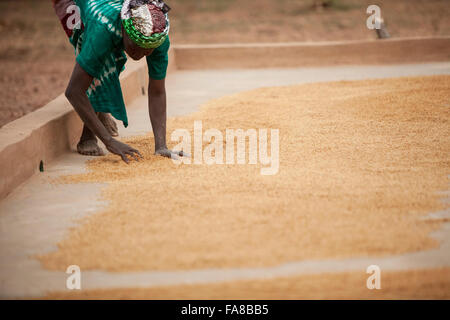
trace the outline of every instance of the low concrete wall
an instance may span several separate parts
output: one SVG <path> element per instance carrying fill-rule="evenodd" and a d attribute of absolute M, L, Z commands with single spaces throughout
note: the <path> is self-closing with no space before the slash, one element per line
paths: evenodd
<path fill-rule="evenodd" d="M 0 199 L 4 197 L 11 191 L 27 179 L 39 169 L 40 160 L 45 164 L 59 155 L 63 152 L 74 146 L 81 132 L 81 121 L 78 116 L 63 95 L 61 95 L 45 106 L 25 116 L 6 125 L 0 129 Z"/>
<path fill-rule="evenodd" d="M 276 43 L 242 44 L 194 45 L 182 45 L 174 46 L 177 62 L 177 68 L 183 70 L 198 69 L 249 68 L 271 68 L 321 66 L 334 65 L 362 65 L 429 62 L 450 61 L 450 37 L 439 37 L 437 38 L 413 38 L 378 40 L 299 43 Z"/>

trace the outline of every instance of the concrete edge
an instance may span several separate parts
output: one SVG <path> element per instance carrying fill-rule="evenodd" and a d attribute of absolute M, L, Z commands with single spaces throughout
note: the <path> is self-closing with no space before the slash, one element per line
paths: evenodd
<path fill-rule="evenodd" d="M 173 47 L 177 58 L 177 67 L 181 70 L 237 68 L 269 68 L 292 67 L 324 66 L 331 65 L 366 65 L 450 61 L 450 35 L 441 37 L 426 37 L 398 38 L 382 40 L 368 40 L 346 41 L 318 42 L 263 43 L 211 44 L 189 45 L 177 45 Z"/>
<path fill-rule="evenodd" d="M 291 42 L 273 42 L 251 43 L 225 43 L 203 44 L 180 44 L 171 46 L 175 49 L 187 49 L 210 48 L 247 48 L 270 47 L 276 47 L 307 46 L 321 46 L 348 45 L 357 44 L 372 43 L 376 43 L 380 41 L 376 39 L 368 39 L 366 40 L 356 40 L 334 41 L 307 41 L 301 42 L 297 41 Z M 418 41 L 433 39 L 446 40 L 450 40 L 450 36 L 438 36 L 434 37 L 407 37 L 391 38 L 380 40 L 386 42 L 400 42 L 413 40 Z"/>

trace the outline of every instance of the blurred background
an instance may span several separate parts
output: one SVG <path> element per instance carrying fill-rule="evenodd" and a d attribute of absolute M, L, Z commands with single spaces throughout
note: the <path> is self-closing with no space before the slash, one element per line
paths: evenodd
<path fill-rule="evenodd" d="M 381 7 L 383 17 L 391 37 L 450 36 L 450 0 L 353 0 L 166 0 L 172 8 L 171 14 L 171 44 L 277 42 L 304 41 L 325 41 L 377 39 L 376 33 L 366 28 L 366 8 L 373 3 Z M 51 0 L 0 0 L 0 127 L 9 122 L 44 105 L 64 91 L 74 64 L 74 52 L 54 13 Z"/>

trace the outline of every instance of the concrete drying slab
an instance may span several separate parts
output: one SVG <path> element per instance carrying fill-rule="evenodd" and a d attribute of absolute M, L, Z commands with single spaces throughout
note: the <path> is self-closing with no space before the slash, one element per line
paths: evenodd
<path fill-rule="evenodd" d="M 94 213 L 106 205 L 100 198 L 101 184 L 58 185 L 52 184 L 52 179 L 65 174 L 85 171 L 85 158 L 73 152 L 67 152 L 48 166 L 43 173 L 38 173 L 0 202 L 0 297 L 5 298 L 41 296 L 47 291 L 56 291 L 65 290 L 67 275 L 63 271 L 59 272 L 44 270 L 32 256 L 56 250 L 56 244 L 66 235 L 69 228 L 76 225 L 76 220 Z M 171 74 L 167 81 L 169 108 L 169 116 L 187 114 L 196 110 L 202 104 L 212 98 L 264 86 L 287 85 L 306 82 L 376 78 L 421 75 L 450 74 L 450 63 L 434 63 L 428 64 L 381 67 L 346 67 L 289 69 L 184 71 Z M 368 257 L 350 259 L 294 262 L 270 268 L 247 269 L 199 270 L 179 272 L 157 272 L 111 273 L 98 270 L 82 272 L 82 289 L 150 286 L 189 283 L 213 282 L 227 280 L 264 278 L 322 272 L 336 272 L 356 270 L 364 270 L 370 264 L 378 264 L 384 270 L 398 270 L 444 266 L 450 266 L 448 251 L 450 247 L 450 225 L 446 223 L 443 228 L 433 235 L 441 241 L 439 249 L 396 256 L 372 259 Z M 147 112 L 147 97 L 141 96 L 131 103 L 129 113 L 130 125 L 128 129 L 120 129 L 121 136 L 143 134 L 151 130 Z M 430 219 L 448 218 L 450 213 L 446 211 L 438 213 L 430 213 Z M 443 193 L 442 198 L 449 198 L 449 193 Z"/>

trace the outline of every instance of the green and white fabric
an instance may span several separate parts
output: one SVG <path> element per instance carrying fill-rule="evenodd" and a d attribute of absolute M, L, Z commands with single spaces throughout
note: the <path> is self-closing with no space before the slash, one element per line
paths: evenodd
<path fill-rule="evenodd" d="M 139 1 L 133 0 L 125 0 L 121 12 L 122 23 L 129 37 L 139 46 L 147 49 L 160 47 L 159 46 L 163 43 L 169 34 L 170 26 L 169 18 L 167 13 L 163 14 L 162 10 L 163 2 L 157 1 L 143 0 Z M 158 17 L 161 16 L 164 21 L 159 21 Z M 163 23 L 163 28 L 158 27 Z"/>

